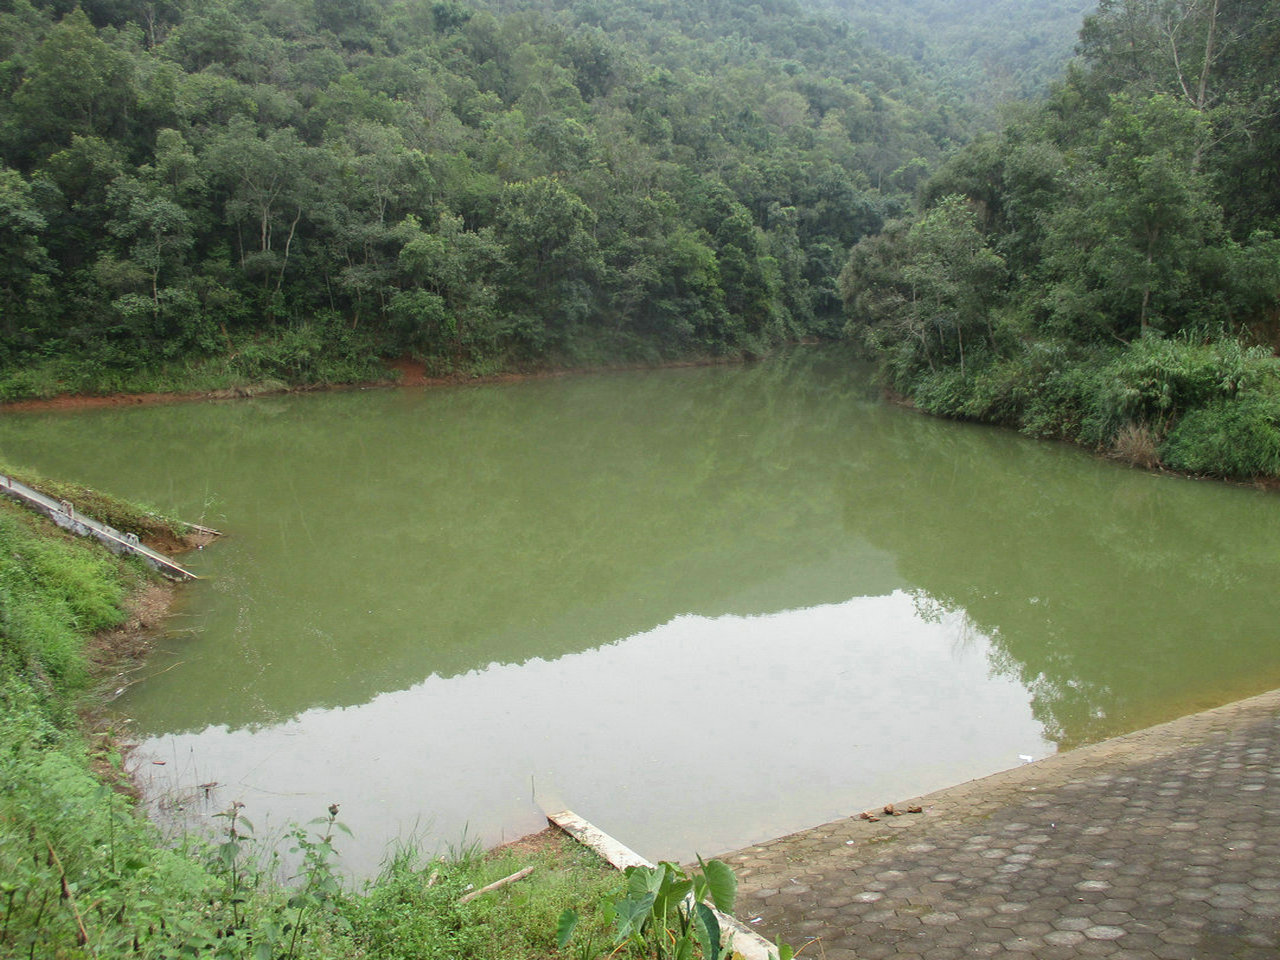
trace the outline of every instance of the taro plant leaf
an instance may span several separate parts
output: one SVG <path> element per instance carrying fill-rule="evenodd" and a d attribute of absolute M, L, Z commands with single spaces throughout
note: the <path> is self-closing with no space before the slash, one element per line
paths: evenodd
<path fill-rule="evenodd" d="M 682 902 L 693 887 L 692 881 L 681 872 L 674 869 L 668 869 L 655 896 L 655 905 L 653 911 L 656 917 L 665 918 Z"/>
<path fill-rule="evenodd" d="M 721 953 L 721 941 L 719 921 L 712 909 L 704 903 L 698 902 L 696 906 L 696 915 L 695 932 L 702 949 L 703 955 L 706 960 L 719 960 Z"/>
<path fill-rule="evenodd" d="M 640 943 L 643 927 L 651 912 L 655 898 L 654 893 L 648 893 L 638 898 L 629 896 L 615 904 L 617 929 L 617 938 L 619 942 L 630 939 Z"/>
<path fill-rule="evenodd" d="M 628 882 L 628 896 L 639 897 L 647 893 L 657 893 L 660 889 L 667 873 L 668 865 L 664 863 L 657 866 L 636 866 L 628 867 L 626 871 Z"/>
<path fill-rule="evenodd" d="M 579 917 L 576 911 L 571 908 L 566 908 L 560 916 L 557 925 L 557 948 L 563 950 L 568 943 L 577 925 Z"/>
<path fill-rule="evenodd" d="M 717 909 L 726 914 L 732 914 L 736 899 L 737 879 L 731 867 L 719 860 L 715 859 L 704 862 L 699 856 L 699 863 L 706 878 L 711 898 Z"/>

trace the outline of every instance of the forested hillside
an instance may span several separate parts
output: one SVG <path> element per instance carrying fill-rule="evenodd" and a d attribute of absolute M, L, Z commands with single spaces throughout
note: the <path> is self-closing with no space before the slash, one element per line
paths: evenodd
<path fill-rule="evenodd" d="M 997 134 L 956 151 L 922 188 L 922 209 L 857 244 L 840 280 L 849 313 L 847 331 L 875 350 L 894 386 L 929 411 L 1018 425 L 1029 433 L 1074 439 L 1141 463 L 1236 477 L 1280 474 L 1280 369 L 1273 351 L 1280 339 L 1280 97 L 1274 65 L 1280 61 L 1280 17 L 1272 0 L 1105 0 L 1080 33 L 1083 61 L 1045 101 Z"/>
<path fill-rule="evenodd" d="M 501 0 L 471 4 L 447 0 L 87 0 L 8 0 L 0 11 L 0 397 L 75 389 L 179 387 L 218 380 L 320 381 L 374 376 L 383 357 L 417 355 L 438 371 L 740 353 L 800 335 L 838 329 L 837 273 L 853 243 L 903 212 L 928 167 L 964 132 L 964 123 L 905 62 L 870 48 L 844 22 L 807 14 L 792 0 L 755 4 L 716 0 L 583 3 L 574 11 Z"/>
<path fill-rule="evenodd" d="M 1082 19 L 1096 8 L 1095 0 L 810 0 L 815 6 L 839 12 L 881 49 L 908 59 L 985 117 L 995 117 L 995 108 L 1006 101 L 1041 97 L 1062 74 L 1074 51 Z"/>

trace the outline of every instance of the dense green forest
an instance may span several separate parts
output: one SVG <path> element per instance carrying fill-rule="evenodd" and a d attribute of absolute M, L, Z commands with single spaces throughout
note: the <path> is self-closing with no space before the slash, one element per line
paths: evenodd
<path fill-rule="evenodd" d="M 910 60 L 973 108 L 981 119 L 994 118 L 998 106 L 1011 100 L 1040 97 L 1060 77 L 1073 54 L 1081 20 L 1096 7 L 1094 0 L 1041 0 L 1032 4 L 1021 0 L 813 0 L 823 8 L 839 12 L 881 49 Z"/>
<path fill-rule="evenodd" d="M 1280 474 L 1280 238 L 1280 92 L 1274 67 L 1280 56 L 1280 17 L 1272 0 L 1105 0 L 1081 29 L 1080 60 L 1044 102 L 1027 109 L 1004 129 L 951 154 L 921 188 L 919 209 L 857 244 L 839 281 L 848 309 L 847 332 L 876 353 L 892 386 L 930 412 L 1016 425 L 1030 434 L 1076 440 L 1138 463 L 1239 478 Z"/>
<path fill-rule="evenodd" d="M 414 356 L 439 373 L 751 354 L 788 339 L 850 335 L 878 356 L 893 387 L 932 412 L 989 420 L 1114 450 L 1137 462 L 1240 477 L 1280 473 L 1280 391 L 1273 358 L 1280 291 L 1278 19 L 1271 0 L 1106 0 L 1083 20 L 1076 60 L 1046 98 L 1023 105 L 1002 130 L 974 138 L 1004 97 L 1037 89 L 1065 56 L 1064 26 L 1081 0 L 1043 0 L 1035 5 L 825 0 L 636 0 L 218 0 L 0 1 L 0 400 L 62 392 L 361 380 L 383 375 L 387 358 Z"/>
<path fill-rule="evenodd" d="M 380 357 L 416 355 L 438 371 L 482 371 L 527 364 L 602 362 L 755 352 L 776 341 L 838 331 L 840 304 L 834 281 L 852 245 L 904 210 L 925 171 L 964 133 L 964 117 L 905 61 L 878 53 L 835 16 L 808 14 L 792 0 L 619 3 L 598 0 L 559 10 L 553 4 L 436 0 L 85 0 L 8 0 L 0 6 L 0 397 L 83 389 L 173 387 L 217 377 L 317 381 L 373 377 Z"/>

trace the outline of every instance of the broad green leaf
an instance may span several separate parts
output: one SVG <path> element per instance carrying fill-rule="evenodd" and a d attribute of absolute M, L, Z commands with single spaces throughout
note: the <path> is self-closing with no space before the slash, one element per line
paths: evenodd
<path fill-rule="evenodd" d="M 719 960 L 721 949 L 721 939 L 718 919 L 712 909 L 703 903 L 697 903 L 696 908 L 696 916 L 695 931 L 702 947 L 705 960 Z"/>
<path fill-rule="evenodd" d="M 566 908 L 560 916 L 557 925 L 557 948 L 563 950 L 571 938 L 579 919 L 578 914 L 571 908 Z"/>
<path fill-rule="evenodd" d="M 650 915 L 654 902 L 654 895 L 650 892 L 639 898 L 626 897 L 615 904 L 617 930 L 617 938 L 619 942 L 629 939 L 640 941 L 643 928 Z"/>
<path fill-rule="evenodd" d="M 628 878 L 628 896 L 642 896 L 647 893 L 657 893 L 660 889 L 666 875 L 665 864 L 654 867 L 639 866 L 628 868 L 626 873 Z"/>
<path fill-rule="evenodd" d="M 679 879 L 664 885 L 655 898 L 654 913 L 660 916 L 667 916 L 688 895 L 693 886 L 692 880 L 686 879 Z"/>
<path fill-rule="evenodd" d="M 705 862 L 699 858 L 703 873 L 706 878 L 713 903 L 722 912 L 732 914 L 736 899 L 737 879 L 732 869 L 722 861 L 715 859 Z"/>

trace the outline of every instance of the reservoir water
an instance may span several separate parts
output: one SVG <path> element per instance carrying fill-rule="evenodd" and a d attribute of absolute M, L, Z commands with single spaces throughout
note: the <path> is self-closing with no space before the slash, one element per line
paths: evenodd
<path fill-rule="evenodd" d="M 226 531 L 224 539 L 182 561 L 205 579 L 182 589 L 177 613 L 142 675 L 115 703 L 141 744 L 133 758 L 159 806 L 210 815 L 238 799 L 264 836 L 318 816 L 334 801 L 356 837 L 341 846 L 349 869 L 372 873 L 391 843 L 413 840 L 431 851 L 473 840 L 491 844 L 541 828 L 540 808 L 571 807 L 652 859 L 712 855 L 1280 685 L 1280 497 L 1248 488 L 1146 473 L 1004 431 L 932 419 L 883 403 L 862 369 L 831 350 L 799 349 L 751 366 L 625 372 L 476 386 L 331 392 L 233 401 L 0 415 L 0 456 L 48 475 L 74 479 Z"/>

